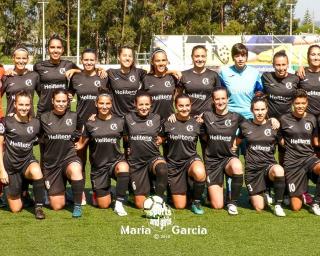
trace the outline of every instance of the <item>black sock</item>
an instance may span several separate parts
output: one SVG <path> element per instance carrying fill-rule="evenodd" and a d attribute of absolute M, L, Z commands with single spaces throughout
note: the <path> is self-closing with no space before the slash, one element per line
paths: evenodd
<path fill-rule="evenodd" d="M 42 206 L 44 204 L 45 190 L 44 180 L 42 177 L 41 179 L 35 180 L 32 182 L 33 188 L 33 192 L 35 201 L 35 205 L 38 206 Z"/>
<path fill-rule="evenodd" d="M 237 201 L 240 195 L 241 190 L 243 183 L 243 174 L 235 174 L 232 176 L 231 189 L 231 194 L 230 203 L 237 205 Z"/>
<path fill-rule="evenodd" d="M 316 185 L 316 189 L 314 198 L 313 203 L 315 203 L 319 204 L 320 202 L 320 176 L 318 176 Z"/>
<path fill-rule="evenodd" d="M 277 204 L 281 204 L 283 200 L 284 195 L 286 187 L 285 184 L 285 177 L 275 177 L 274 180 L 274 185 L 275 199 L 275 203 Z"/>
<path fill-rule="evenodd" d="M 163 198 L 164 194 L 164 193 L 166 190 L 168 182 L 168 168 L 166 163 L 158 163 L 155 168 L 156 181 L 155 188 L 156 195 L 157 195 Z"/>
<path fill-rule="evenodd" d="M 119 172 L 117 175 L 116 192 L 116 200 L 123 202 L 125 198 L 126 194 L 127 190 L 128 192 L 129 177 L 129 173 L 127 172 Z"/>
<path fill-rule="evenodd" d="M 82 200 L 82 196 L 84 189 L 84 180 L 82 179 L 80 180 L 72 180 L 71 183 L 71 187 L 73 195 L 74 204 L 79 205 L 81 205 Z"/>
<path fill-rule="evenodd" d="M 200 201 L 205 188 L 205 181 L 201 182 L 194 181 L 193 190 L 193 200 L 196 201 Z"/>

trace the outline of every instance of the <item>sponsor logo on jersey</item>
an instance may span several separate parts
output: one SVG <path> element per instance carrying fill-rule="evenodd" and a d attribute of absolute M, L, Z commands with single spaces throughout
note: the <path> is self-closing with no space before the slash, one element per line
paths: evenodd
<path fill-rule="evenodd" d="M 9 141 L 9 145 L 14 147 L 23 148 L 27 148 L 27 149 L 32 147 L 32 144 L 30 143 L 18 142 L 10 140 Z"/>
<path fill-rule="evenodd" d="M 171 131 L 175 130 L 175 127 L 173 127 L 170 129 Z"/>
<path fill-rule="evenodd" d="M 12 86 L 16 84 L 14 83 L 9 83 L 8 86 Z"/>
<path fill-rule="evenodd" d="M 287 90 L 288 89 L 292 89 L 292 83 L 291 82 L 287 82 L 286 85 Z"/>
<path fill-rule="evenodd" d="M 169 138 L 172 140 L 178 140 L 189 141 L 193 141 L 198 137 L 193 136 L 181 135 L 182 134 L 177 135 L 169 134 Z"/>
<path fill-rule="evenodd" d="M 130 138 L 130 140 L 137 141 L 142 141 L 151 142 L 153 137 L 152 136 L 140 135 L 131 135 Z"/>
<path fill-rule="evenodd" d="M 133 122 L 129 124 L 132 125 L 132 126 L 136 124 L 136 122 Z"/>
<path fill-rule="evenodd" d="M 206 95 L 197 93 L 192 93 L 188 94 L 189 96 L 189 97 L 198 99 L 202 100 L 206 100 Z"/>
<path fill-rule="evenodd" d="M 132 75 L 129 77 L 129 81 L 133 83 L 137 80 L 136 79 L 134 75 Z"/>
<path fill-rule="evenodd" d="M 280 96 L 272 95 L 274 94 L 269 94 L 269 99 L 273 99 L 273 100 L 282 102 L 286 103 L 291 100 L 291 97 L 287 97 L 279 95 Z"/>
<path fill-rule="evenodd" d="M 119 80 L 119 78 L 118 77 L 114 77 L 114 80 Z"/>
<path fill-rule="evenodd" d="M 82 100 L 96 100 L 97 96 L 95 95 L 81 95 L 80 98 Z"/>
<path fill-rule="evenodd" d="M 67 126 L 71 126 L 72 124 L 72 119 L 66 119 L 66 124 Z"/>
<path fill-rule="evenodd" d="M 186 130 L 190 132 L 192 132 L 194 129 L 193 125 L 187 125 Z"/>
<path fill-rule="evenodd" d="M 13 132 L 17 130 L 13 128 L 13 129 L 10 130 L 10 132 Z"/>
<path fill-rule="evenodd" d="M 115 144 L 117 143 L 117 139 L 115 138 L 110 138 L 105 137 L 101 138 L 96 138 L 94 139 L 96 143 L 110 143 Z"/>
<path fill-rule="evenodd" d="M 110 125 L 110 129 L 113 130 L 117 130 L 117 128 L 118 128 L 116 123 L 113 123 Z"/>
<path fill-rule="evenodd" d="M 205 85 L 209 85 L 209 79 L 207 78 L 203 78 L 202 81 L 203 84 Z"/>
<path fill-rule="evenodd" d="M 132 96 L 136 95 L 137 91 L 138 90 L 130 90 L 124 89 L 126 90 L 114 90 L 115 94 L 122 95 L 132 95 Z"/>
<path fill-rule="evenodd" d="M 51 135 L 52 134 L 48 135 L 48 138 L 51 140 L 70 140 L 71 136 L 72 135 L 65 135 L 59 134 Z"/>
<path fill-rule="evenodd" d="M 151 88 L 155 86 L 156 85 L 152 84 L 149 86 Z"/>
<path fill-rule="evenodd" d="M 230 142 L 232 138 L 231 136 L 214 135 L 209 135 L 210 140 L 219 141 L 221 141 Z"/>
<path fill-rule="evenodd" d="M 48 90 L 53 89 L 61 89 L 59 88 L 65 89 L 65 84 L 43 84 L 43 88 L 46 89 L 50 89 Z"/>
<path fill-rule="evenodd" d="M 248 135 L 254 133 L 252 131 L 248 131 L 247 135 L 248 133 Z"/>
<path fill-rule="evenodd" d="M 99 80 L 95 80 L 94 83 L 94 84 L 96 87 L 100 87 L 101 86 L 101 82 Z"/>
<path fill-rule="evenodd" d="M 34 131 L 33 126 L 28 126 L 27 128 L 27 132 L 28 134 L 32 134 Z"/>
<path fill-rule="evenodd" d="M 271 136 L 271 129 L 265 129 L 264 132 L 265 136 L 269 136 L 267 137 Z"/>
<path fill-rule="evenodd" d="M 309 131 L 310 129 L 311 131 L 312 126 L 310 122 L 306 122 L 305 125 L 305 129 Z"/>
<path fill-rule="evenodd" d="M 51 122 L 47 124 L 49 125 L 47 126 L 50 126 L 54 123 Z"/>
<path fill-rule="evenodd" d="M 255 151 L 259 151 L 270 152 L 271 148 L 270 146 L 253 145 L 251 145 L 250 148 Z"/>
<path fill-rule="evenodd" d="M 304 144 L 311 145 L 311 140 L 309 139 L 302 139 L 298 138 L 300 139 L 290 139 L 290 143 L 293 144 Z"/>
<path fill-rule="evenodd" d="M 43 73 L 46 74 L 50 71 L 47 70 L 44 70 Z"/>
<path fill-rule="evenodd" d="M 148 127 L 152 127 L 153 125 L 153 121 L 151 120 L 147 120 L 146 124 Z"/>
<path fill-rule="evenodd" d="M 172 95 L 165 95 L 159 94 L 161 95 L 153 96 L 152 95 L 152 99 L 153 101 L 158 100 L 171 100 L 172 99 Z"/>
<path fill-rule="evenodd" d="M 94 131 L 95 131 L 99 129 L 99 127 L 95 127 L 91 130 Z"/>
<path fill-rule="evenodd" d="M 320 96 L 320 91 L 309 91 L 307 92 L 308 96 Z"/>
<path fill-rule="evenodd" d="M 50 185 L 50 181 L 49 180 L 45 180 L 45 185 L 47 190 L 48 189 L 49 190 L 51 186 Z"/>
<path fill-rule="evenodd" d="M 28 79 L 25 81 L 25 85 L 28 86 L 32 86 L 32 80 L 30 79 Z"/>
<path fill-rule="evenodd" d="M 81 87 L 83 84 L 81 83 L 77 85 L 77 86 Z"/>
<path fill-rule="evenodd" d="M 230 127 L 232 123 L 230 119 L 226 119 L 228 120 L 225 120 L 225 126 Z"/>
<path fill-rule="evenodd" d="M 59 73 L 64 75 L 66 71 L 65 68 L 60 68 L 59 72 L 61 72 Z"/>
<path fill-rule="evenodd" d="M 164 87 L 171 87 L 172 85 L 170 81 L 166 81 L 164 85 L 166 86 Z"/>
<path fill-rule="evenodd" d="M 1 122 L 0 125 L 0 132 L 2 135 L 5 131 L 5 128 L 3 124 Z"/>

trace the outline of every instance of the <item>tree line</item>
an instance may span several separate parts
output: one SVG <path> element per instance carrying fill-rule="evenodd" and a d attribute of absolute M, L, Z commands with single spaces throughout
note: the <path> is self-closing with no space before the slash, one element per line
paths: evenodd
<path fill-rule="evenodd" d="M 124 44 L 134 47 L 137 52 L 149 51 L 152 35 L 157 34 L 187 34 L 191 35 L 202 34 L 214 34 L 218 35 L 225 34 L 233 35 L 240 34 L 289 34 L 290 7 L 286 4 L 298 2 L 295 0 L 172 0 L 81 0 L 81 48 L 96 48 L 101 63 L 114 63 L 116 59 L 116 52 L 118 47 Z M 37 0 L 1 0 L 0 7 L 0 31 L 1 55 L 8 56 L 16 45 L 23 43 L 27 43 L 31 45 L 35 55 L 40 52 L 42 41 L 42 9 Z M 46 0 L 45 9 L 45 22 L 46 38 L 57 32 L 65 41 L 65 55 L 75 55 L 76 51 L 77 15 L 77 0 Z M 293 19 L 293 32 L 299 31 L 298 21 Z"/>

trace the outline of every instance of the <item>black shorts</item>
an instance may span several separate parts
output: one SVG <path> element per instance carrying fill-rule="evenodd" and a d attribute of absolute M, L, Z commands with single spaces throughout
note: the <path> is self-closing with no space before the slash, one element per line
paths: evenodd
<path fill-rule="evenodd" d="M 194 156 L 196 157 L 192 157 L 189 161 L 187 161 L 182 165 L 176 166 L 168 164 L 168 183 L 170 190 L 172 194 L 186 194 L 186 193 L 188 189 L 188 171 L 191 165 L 194 161 L 202 161 L 200 157 L 198 156 Z"/>
<path fill-rule="evenodd" d="M 139 162 L 139 163 L 131 161 L 129 163 L 130 168 L 129 169 L 130 183 L 132 187 L 134 195 L 149 195 L 152 181 L 155 177 L 152 172 L 152 168 L 154 163 L 159 160 L 163 160 L 165 161 L 163 157 L 159 156 L 157 156 L 145 162 Z"/>
<path fill-rule="evenodd" d="M 33 162 L 38 162 L 35 158 L 31 158 L 31 159 L 25 162 L 21 168 L 19 172 L 15 172 L 8 167 L 5 166 L 6 170 L 8 174 L 9 182 L 10 183 L 6 185 L 7 187 L 7 195 L 9 196 L 16 197 L 21 196 L 23 189 L 23 184 L 26 183 L 28 184 L 28 179 L 25 178 L 25 173 L 30 164 L 35 163 Z"/>
<path fill-rule="evenodd" d="M 246 170 L 245 175 L 245 183 L 247 187 L 248 193 L 251 196 L 257 195 L 263 193 L 272 183 L 272 182 L 269 178 L 269 173 L 270 169 L 276 164 L 268 164 L 263 168 L 261 168 L 257 170 Z"/>
<path fill-rule="evenodd" d="M 313 172 L 313 168 L 316 164 L 320 162 L 320 159 L 315 156 L 312 156 L 300 164 L 297 165 L 293 168 L 285 168 L 285 175 L 286 183 L 289 193 L 290 197 L 296 197 L 300 196 L 308 190 L 308 181 L 309 179 L 316 183 L 318 178 L 318 175 Z"/>
<path fill-rule="evenodd" d="M 67 179 L 70 183 L 70 181 L 67 177 L 66 171 L 69 164 L 73 163 L 74 162 L 78 163 L 81 165 L 83 164 L 78 156 L 74 156 L 61 162 L 61 164 L 53 169 L 43 169 L 43 173 L 45 181 L 45 185 L 49 195 L 51 196 L 59 194 L 65 192 Z"/>
<path fill-rule="evenodd" d="M 235 158 L 237 159 L 236 157 L 232 156 L 233 157 L 229 157 L 222 159 L 217 160 L 219 161 L 211 162 L 207 161 L 205 164 L 206 168 L 207 181 L 207 185 L 208 187 L 214 185 L 223 185 L 224 181 L 225 168 L 230 161 L 231 160 Z"/>
<path fill-rule="evenodd" d="M 90 175 L 92 187 L 93 191 L 96 192 L 97 197 L 101 197 L 106 196 L 110 194 L 111 184 L 111 178 L 115 179 L 116 181 L 115 170 L 116 165 L 120 162 L 125 161 L 124 156 L 122 158 L 112 163 L 110 163 L 101 168 L 97 169 L 92 169 Z"/>

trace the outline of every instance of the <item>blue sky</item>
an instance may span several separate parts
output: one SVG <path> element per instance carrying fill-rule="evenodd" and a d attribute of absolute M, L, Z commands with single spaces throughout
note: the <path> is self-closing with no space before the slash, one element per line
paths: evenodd
<path fill-rule="evenodd" d="M 308 9 L 312 16 L 313 11 L 314 13 L 315 19 L 316 21 L 320 21 L 320 0 L 298 0 L 295 10 L 294 16 L 295 18 L 299 18 L 302 20 L 306 10 Z M 289 6 L 288 7 L 289 9 Z"/>

